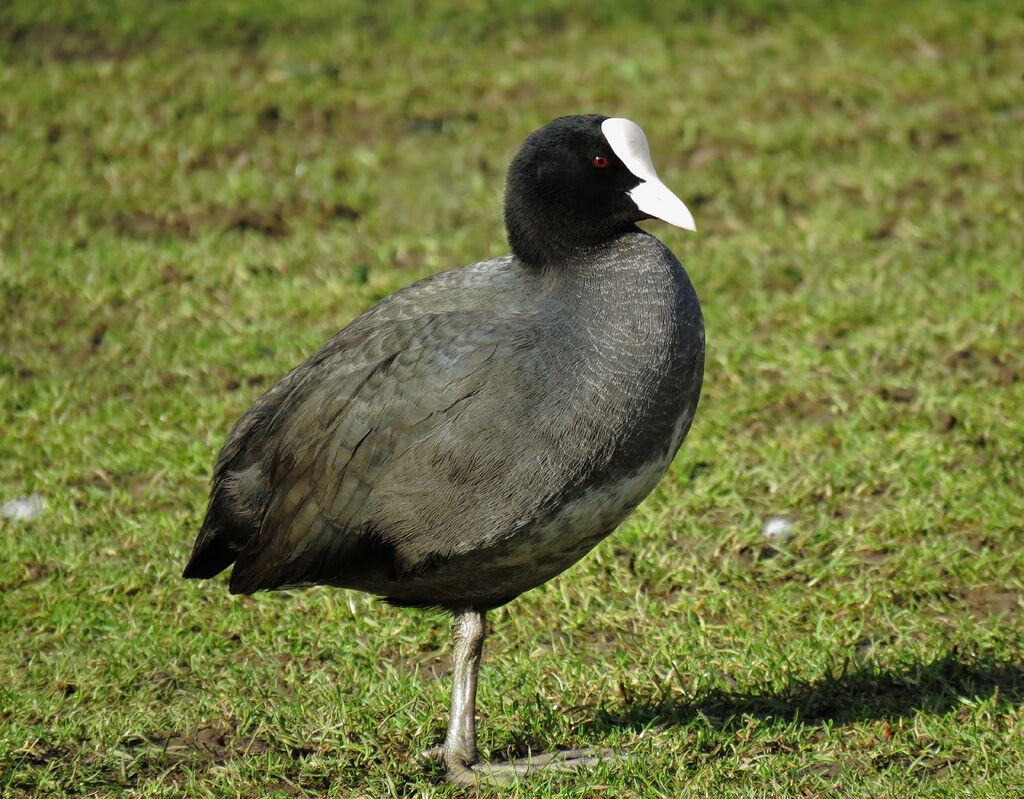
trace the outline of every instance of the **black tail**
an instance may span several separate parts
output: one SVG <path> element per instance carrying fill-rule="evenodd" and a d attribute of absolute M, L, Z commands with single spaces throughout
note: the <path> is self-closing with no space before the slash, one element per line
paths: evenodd
<path fill-rule="evenodd" d="M 183 573 L 184 578 L 204 579 L 213 577 L 221 572 L 233 563 L 237 557 L 236 553 L 217 538 L 213 538 L 206 543 L 197 541 Z"/>
<path fill-rule="evenodd" d="M 218 492 L 214 490 L 203 524 L 195 542 L 189 561 L 184 570 L 183 578 L 203 579 L 213 577 L 235 562 L 238 556 L 239 547 L 237 541 L 246 539 L 239 535 L 231 519 L 223 516 L 223 501 L 219 501 Z"/>

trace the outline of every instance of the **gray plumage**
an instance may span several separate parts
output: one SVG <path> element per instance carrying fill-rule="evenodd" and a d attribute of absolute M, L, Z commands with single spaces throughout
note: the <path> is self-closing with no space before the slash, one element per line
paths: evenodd
<path fill-rule="evenodd" d="M 507 255 L 429 277 L 389 296 L 344 329 L 261 398 L 235 425 L 217 461 L 209 511 L 196 545 L 196 569 L 208 550 L 236 560 L 230 586 L 234 593 L 316 582 L 364 590 L 403 604 L 497 606 L 560 573 L 609 533 L 657 483 L 685 436 L 698 399 L 703 360 L 703 330 L 696 295 L 674 256 L 649 234 L 636 232 L 595 253 L 571 271 L 536 273 Z"/>

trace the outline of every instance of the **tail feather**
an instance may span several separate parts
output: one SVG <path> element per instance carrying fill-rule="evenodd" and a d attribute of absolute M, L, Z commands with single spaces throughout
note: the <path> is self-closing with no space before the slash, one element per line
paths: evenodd
<path fill-rule="evenodd" d="M 220 535 L 218 531 L 209 531 L 205 523 L 183 573 L 183 578 L 202 579 L 210 578 L 218 574 L 236 561 L 238 553 L 227 544 L 224 536 Z"/>
<path fill-rule="evenodd" d="M 245 524 L 232 513 L 230 508 L 231 498 L 226 496 L 215 485 L 203 524 L 197 537 L 188 562 L 183 573 L 183 578 L 203 579 L 210 578 L 220 573 L 236 561 L 242 547 L 252 534 L 251 525 Z"/>

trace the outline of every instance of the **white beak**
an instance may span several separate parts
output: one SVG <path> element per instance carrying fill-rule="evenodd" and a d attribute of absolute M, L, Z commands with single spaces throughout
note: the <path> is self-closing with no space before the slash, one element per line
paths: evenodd
<path fill-rule="evenodd" d="M 683 202 L 664 185 L 657 175 L 652 162 L 646 137 L 641 128 L 630 120 L 622 118 L 608 118 L 601 124 L 602 131 L 613 151 L 632 174 L 643 182 L 627 193 L 640 211 L 673 225 L 691 231 L 696 231 L 695 220 Z"/>

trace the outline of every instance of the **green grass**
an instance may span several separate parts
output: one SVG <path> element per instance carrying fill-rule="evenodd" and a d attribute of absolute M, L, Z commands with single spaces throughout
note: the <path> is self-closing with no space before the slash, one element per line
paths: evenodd
<path fill-rule="evenodd" d="M 0 10 L 0 502 L 39 492 L 47 508 L 35 521 L 0 521 L 0 796 L 464 796 L 435 769 L 409 760 L 444 734 L 449 623 L 441 615 L 388 608 L 361 594 L 324 589 L 232 599 L 223 580 L 185 584 L 179 576 L 204 509 L 209 468 L 231 424 L 264 389 L 362 309 L 417 276 L 506 251 L 499 209 L 505 164 L 524 135 L 557 114 L 594 111 L 631 117 L 646 129 L 661 176 L 693 209 L 700 234 L 649 225 L 684 261 L 704 305 L 709 347 L 704 394 L 692 432 L 666 480 L 620 530 L 568 573 L 492 614 L 479 700 L 482 752 L 498 758 L 572 743 L 635 749 L 627 765 L 482 793 L 507 796 L 1006 797 L 1024 793 L 1024 258 L 1024 17 L 1015 3 L 662 3 L 394 3 L 233 1 L 217 4 L 13 0 Z M 789 518 L 793 532 L 774 545 L 761 532 L 772 516 Z"/>

